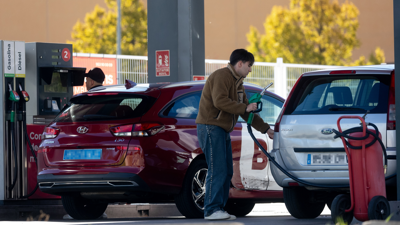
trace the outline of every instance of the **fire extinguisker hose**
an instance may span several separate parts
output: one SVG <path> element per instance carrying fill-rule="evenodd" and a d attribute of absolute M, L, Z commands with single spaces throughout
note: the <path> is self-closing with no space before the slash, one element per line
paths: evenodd
<path fill-rule="evenodd" d="M 371 126 L 375 129 L 375 133 L 367 129 L 366 130 L 366 135 L 363 137 L 353 137 L 346 134 L 357 132 L 363 132 L 363 127 L 355 127 L 347 130 L 342 133 L 334 129 L 332 129 L 335 134 L 334 139 L 338 138 L 342 136 L 345 138 L 354 140 L 363 140 L 367 139 L 371 134 L 374 138 L 371 142 L 365 145 L 365 148 L 372 146 L 376 141 L 377 139 L 380 144 L 381 145 L 384 156 L 385 164 L 384 168 L 386 174 L 387 164 L 387 153 L 384 145 L 382 141 L 379 137 L 379 131 L 376 125 L 372 123 L 366 122 L 366 126 Z M 362 149 L 362 146 L 353 146 L 345 139 L 346 145 L 351 149 Z M 385 179 L 390 179 L 388 178 L 387 178 Z"/>

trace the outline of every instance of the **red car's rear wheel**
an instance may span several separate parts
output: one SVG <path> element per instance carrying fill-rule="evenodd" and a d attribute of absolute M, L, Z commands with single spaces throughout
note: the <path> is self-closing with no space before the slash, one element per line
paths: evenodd
<path fill-rule="evenodd" d="M 181 191 L 175 200 L 177 207 L 181 214 L 188 218 L 200 218 L 204 217 L 204 200 L 206 177 L 208 168 L 205 160 L 195 160 L 188 169 L 184 183 Z"/>

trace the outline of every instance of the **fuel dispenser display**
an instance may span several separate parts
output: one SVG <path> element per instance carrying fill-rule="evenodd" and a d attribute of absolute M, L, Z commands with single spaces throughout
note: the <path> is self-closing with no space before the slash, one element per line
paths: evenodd
<path fill-rule="evenodd" d="M 0 142 L 4 144 L 0 156 L 0 160 L 4 160 L 4 165 L 0 169 L 4 172 L 0 172 L 0 201 L 33 199 L 37 200 L 44 199 L 58 199 L 60 197 L 44 193 L 37 189 L 37 179 L 36 152 L 40 143 L 42 133 L 46 125 L 53 120 L 73 95 L 73 86 L 83 86 L 85 68 L 72 67 L 72 45 L 68 44 L 38 43 L 28 43 L 13 41 L 0 41 L 0 71 L 3 77 L 0 81 L 3 91 L 0 110 L 4 113 L 0 120 L 1 129 Z"/>
<path fill-rule="evenodd" d="M 31 94 L 31 100 L 27 105 L 27 124 L 47 124 L 52 121 L 59 112 L 68 102 L 73 93 L 73 86 L 83 86 L 84 76 L 86 68 L 79 68 L 73 67 L 72 44 L 31 43 L 26 43 L 27 71 L 28 75 L 25 81 L 29 84 L 26 88 L 26 91 Z"/>

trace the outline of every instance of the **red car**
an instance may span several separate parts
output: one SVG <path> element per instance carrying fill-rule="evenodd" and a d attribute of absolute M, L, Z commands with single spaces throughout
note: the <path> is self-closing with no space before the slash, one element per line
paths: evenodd
<path fill-rule="evenodd" d="M 181 213 L 188 218 L 203 217 L 203 200 L 207 167 L 204 156 L 197 140 L 197 132 L 195 122 L 204 81 L 193 82 L 141 84 L 132 87 L 128 81 L 126 85 L 103 86 L 73 97 L 70 106 L 62 111 L 45 129 L 38 153 L 38 180 L 40 191 L 62 196 L 62 202 L 66 212 L 76 219 L 94 219 L 102 215 L 109 203 L 117 202 L 138 203 L 161 203 L 174 202 Z M 229 200 L 225 210 L 237 216 L 244 216 L 252 210 L 255 203 L 283 202 L 282 190 L 275 182 L 271 174 L 267 158 L 258 148 L 247 132 L 246 124 L 242 119 L 236 125 L 231 135 L 232 143 L 234 172 Z M 269 91 L 262 97 L 263 109 L 259 114 L 264 120 L 273 125 L 285 100 Z M 265 135 L 254 130 L 255 135 L 269 152 L 272 148 L 272 140 Z M 262 87 L 245 82 L 248 99 L 252 94 L 262 92 Z"/>

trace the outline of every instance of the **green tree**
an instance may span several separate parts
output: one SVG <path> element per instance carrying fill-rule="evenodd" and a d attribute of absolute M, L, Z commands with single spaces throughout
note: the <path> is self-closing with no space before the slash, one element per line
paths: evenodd
<path fill-rule="evenodd" d="M 73 44 L 73 51 L 76 52 L 92 53 L 111 54 L 116 54 L 117 46 L 116 40 L 117 38 L 117 4 L 116 0 L 105 0 L 108 10 L 107 10 L 96 5 L 92 12 L 87 14 L 84 22 L 78 21 L 74 26 L 71 34 L 73 41 L 69 41 L 67 42 Z M 147 55 L 147 13 L 142 3 L 138 0 L 121 0 L 121 54 L 126 55 Z"/>
<path fill-rule="evenodd" d="M 256 61 L 275 62 L 277 57 L 282 57 L 285 63 L 290 63 L 332 65 L 356 65 L 379 64 L 385 61 L 383 49 L 377 48 L 374 55 L 371 54 L 369 62 L 363 55 L 353 63 L 351 58 L 353 49 L 360 46 L 360 41 L 356 38 L 356 33 L 359 25 L 358 20 L 359 11 L 353 3 L 347 1 L 340 6 L 336 0 L 332 2 L 329 0 L 291 0 L 289 9 L 279 6 L 274 6 L 270 14 L 266 19 L 264 24 L 265 34 L 260 34 L 256 28 L 251 25 L 247 38 L 250 44 L 246 49 L 254 54 Z"/>

